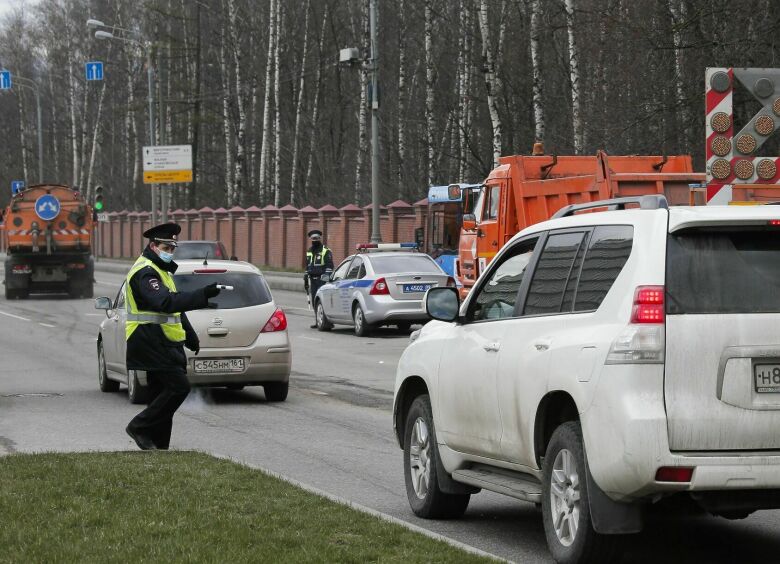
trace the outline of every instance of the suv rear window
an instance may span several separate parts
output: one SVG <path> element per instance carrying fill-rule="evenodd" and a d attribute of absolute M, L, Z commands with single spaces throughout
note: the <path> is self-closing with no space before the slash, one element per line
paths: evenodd
<path fill-rule="evenodd" d="M 264 279 L 259 275 L 252 273 L 233 273 L 193 274 L 174 275 L 174 279 L 178 290 L 184 292 L 194 291 L 212 283 L 222 284 L 235 287 L 232 291 L 222 290 L 218 296 L 209 299 L 210 303 L 216 304 L 218 309 L 231 309 L 261 305 L 268 303 L 272 300 L 270 291 Z"/>
<path fill-rule="evenodd" d="M 410 253 L 409 255 L 393 256 L 371 256 L 370 261 L 373 269 L 376 274 L 404 273 L 429 273 L 442 274 L 441 270 L 435 262 L 427 255 Z"/>
<path fill-rule="evenodd" d="M 741 230 L 731 229 L 692 229 L 669 235 L 667 242 L 666 287 L 667 314 L 744 313 L 769 313 L 780 312 L 780 232 L 763 229 L 746 229 Z"/>

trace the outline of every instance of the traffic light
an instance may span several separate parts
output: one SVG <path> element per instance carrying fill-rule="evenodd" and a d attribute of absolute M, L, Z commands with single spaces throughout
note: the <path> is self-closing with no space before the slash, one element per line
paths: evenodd
<path fill-rule="evenodd" d="M 103 186 L 98 184 L 95 188 L 94 203 L 94 210 L 97 212 L 102 212 L 104 207 Z"/>

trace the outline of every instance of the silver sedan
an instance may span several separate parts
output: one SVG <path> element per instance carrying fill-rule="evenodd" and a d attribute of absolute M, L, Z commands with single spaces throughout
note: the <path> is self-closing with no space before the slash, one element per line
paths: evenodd
<path fill-rule="evenodd" d="M 240 389 L 248 385 L 262 385 L 268 401 L 283 401 L 287 398 L 291 363 L 291 349 L 285 314 L 275 303 L 266 282 L 259 270 L 251 264 L 234 261 L 209 261 L 206 266 L 201 259 L 176 261 L 179 267 L 174 277 L 178 290 L 191 291 L 214 282 L 234 287 L 232 291 L 225 290 L 209 301 L 216 304 L 216 309 L 195 310 L 187 313 L 187 317 L 198 335 L 201 348 L 197 356 L 185 348 L 188 358 L 187 376 L 192 386 L 224 386 L 230 389 Z M 100 325 L 97 342 L 99 386 L 103 392 L 117 391 L 120 383 L 127 384 L 129 398 L 132 403 L 143 403 L 147 400 L 146 373 L 126 368 L 125 311 L 125 283 L 113 299 L 105 297 L 95 299 L 97 308 L 106 310 L 106 318 Z"/>
<path fill-rule="evenodd" d="M 425 322 L 429 320 L 422 301 L 428 289 L 439 286 L 455 286 L 455 281 L 428 255 L 412 251 L 391 251 L 366 249 L 366 251 L 347 257 L 336 269 L 328 282 L 317 291 L 314 304 L 317 326 L 320 331 L 328 331 L 336 324 L 351 325 L 358 336 L 367 336 L 374 327 L 384 325 L 396 325 L 400 331 L 408 331 L 412 324 Z"/>

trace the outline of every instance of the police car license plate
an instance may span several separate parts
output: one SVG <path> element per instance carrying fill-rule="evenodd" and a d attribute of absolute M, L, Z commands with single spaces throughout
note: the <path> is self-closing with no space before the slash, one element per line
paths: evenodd
<path fill-rule="evenodd" d="M 225 359 L 194 359 L 194 371 L 197 373 L 211 373 L 234 372 L 243 372 L 245 369 L 245 362 L 243 358 L 229 358 Z"/>
<path fill-rule="evenodd" d="M 758 364 L 754 366 L 754 374 L 755 388 L 757 393 L 780 393 L 780 365 L 776 364 Z"/>
<path fill-rule="evenodd" d="M 403 293 L 424 293 L 433 286 L 430 284 L 403 284 Z"/>

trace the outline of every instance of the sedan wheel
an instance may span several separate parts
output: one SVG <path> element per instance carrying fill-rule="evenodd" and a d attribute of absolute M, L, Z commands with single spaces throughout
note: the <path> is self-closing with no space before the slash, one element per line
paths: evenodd
<path fill-rule="evenodd" d="M 321 301 L 317 301 L 316 306 L 316 324 L 319 331 L 330 331 L 333 327 L 333 325 L 327 317 L 324 311 L 324 307 Z"/>
<path fill-rule="evenodd" d="M 144 404 L 148 402 L 148 388 L 139 383 L 137 375 L 137 371 L 131 369 L 128 373 L 128 398 L 132 404 Z"/>
<path fill-rule="evenodd" d="M 356 304 L 353 311 L 354 332 L 356 336 L 364 337 L 370 335 L 371 328 L 367 321 L 366 321 L 364 313 L 360 305 Z"/>
<path fill-rule="evenodd" d="M 104 351 L 102 341 L 98 341 L 98 371 L 99 387 L 102 392 L 116 392 L 119 388 L 119 382 L 108 378 Z"/>

